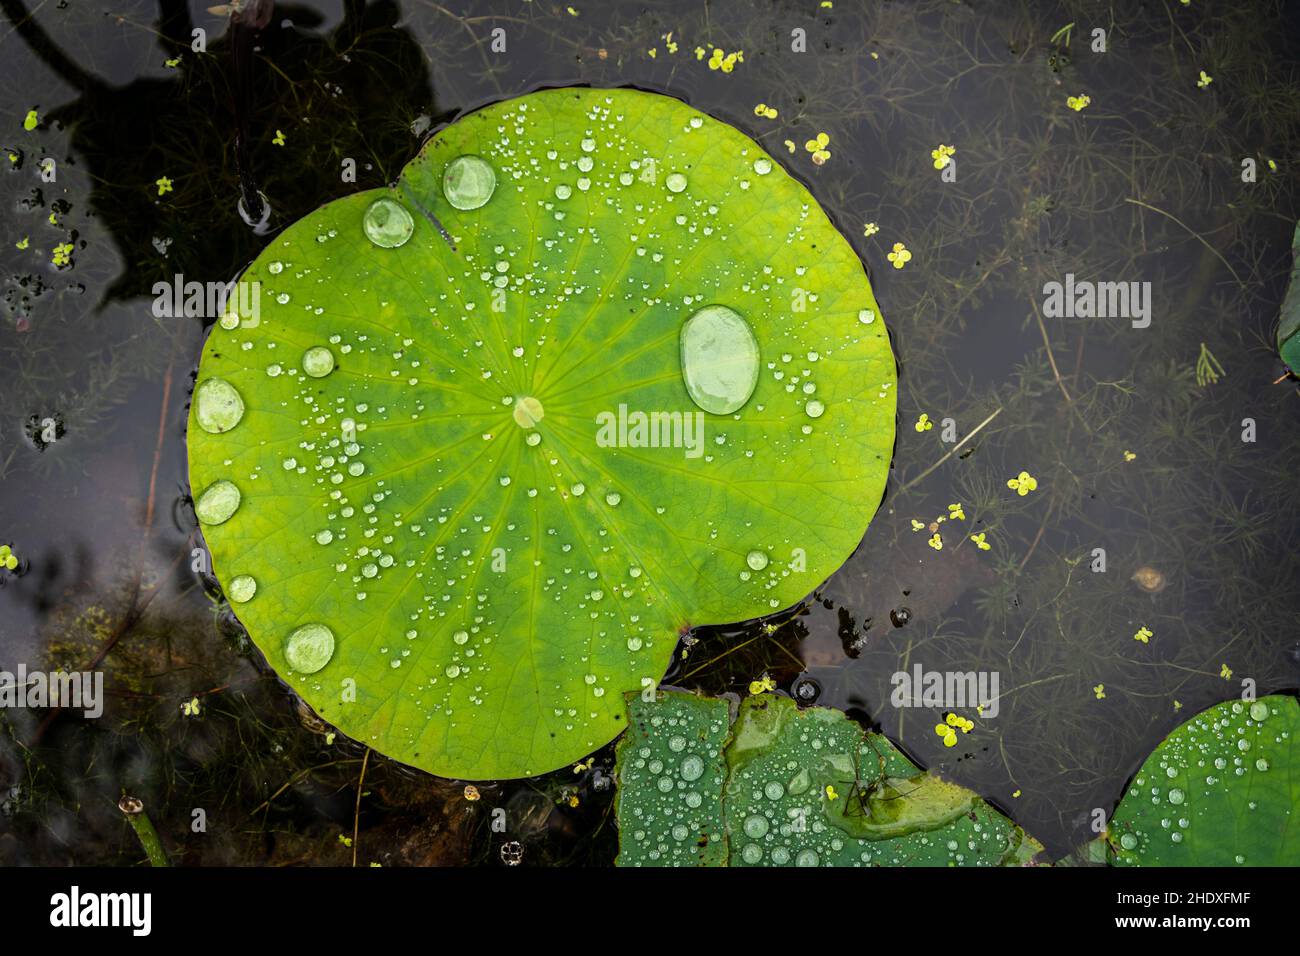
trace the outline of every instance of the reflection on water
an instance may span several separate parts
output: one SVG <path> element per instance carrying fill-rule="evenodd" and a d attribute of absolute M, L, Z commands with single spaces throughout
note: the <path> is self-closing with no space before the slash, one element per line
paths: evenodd
<path fill-rule="evenodd" d="M 582 5 L 576 12 L 534 3 L 503 17 L 470 3 L 463 16 L 426 1 L 278 7 L 243 59 L 224 21 L 176 3 L 28 9 L 8 0 L 0 42 L 4 291 L 0 330 L 0 541 L 11 545 L 21 572 L 0 571 L 0 667 L 104 668 L 109 700 L 102 720 L 15 709 L 0 750 L 1 862 L 135 861 L 141 854 L 115 805 L 124 788 L 144 800 L 165 842 L 186 863 L 501 862 L 601 863 L 613 858 L 609 748 L 580 771 L 474 789 L 412 773 L 334 735 L 261 668 L 196 548 L 182 433 L 203 323 L 151 314 L 154 281 L 227 281 L 267 242 L 240 218 L 240 196 L 265 194 L 271 234 L 326 200 L 392 180 L 432 127 L 475 105 L 549 84 L 636 85 L 677 95 L 750 133 L 810 186 L 866 260 L 900 363 L 900 433 L 888 497 L 855 557 L 801 607 L 767 621 L 698 631 L 668 676 L 676 685 L 740 693 L 765 671 L 801 700 L 842 708 L 898 739 L 913 758 L 981 791 L 1057 853 L 1087 837 L 1092 808 L 1111 808 L 1152 745 L 1185 717 L 1254 683 L 1259 694 L 1300 687 L 1300 644 L 1294 636 L 1300 397 L 1270 348 L 1295 216 L 1300 90 L 1293 80 L 1298 32 L 1267 4 L 1096 15 L 1090 7 L 928 2 L 814 9 L 816 4 Z M 948 707 L 895 705 L 896 674 L 996 674 L 996 705 L 955 707 L 976 726 L 949 746 L 932 728 Z M 1045 312 L 1044 286 L 1068 280 L 1149 283 L 1150 320 Z M 492 831 L 491 808 L 506 807 L 510 833 Z M 899 269 L 887 257 L 900 241 L 912 257 Z M 193 28 L 206 30 L 206 53 L 190 49 Z"/>

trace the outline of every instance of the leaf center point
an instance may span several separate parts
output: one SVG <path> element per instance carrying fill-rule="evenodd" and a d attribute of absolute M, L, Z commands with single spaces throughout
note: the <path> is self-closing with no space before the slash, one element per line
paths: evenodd
<path fill-rule="evenodd" d="M 525 429 L 533 428 L 544 418 L 544 410 L 541 402 L 536 398 L 529 396 L 523 396 L 516 401 L 513 411 L 513 418 L 518 425 Z"/>

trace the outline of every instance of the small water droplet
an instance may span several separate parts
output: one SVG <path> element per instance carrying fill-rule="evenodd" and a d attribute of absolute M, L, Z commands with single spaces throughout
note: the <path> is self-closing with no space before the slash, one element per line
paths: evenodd
<path fill-rule="evenodd" d="M 788 790 L 791 795 L 798 796 L 807 791 L 811 785 L 811 776 L 807 768 L 801 768 L 790 781 L 788 785 Z"/>

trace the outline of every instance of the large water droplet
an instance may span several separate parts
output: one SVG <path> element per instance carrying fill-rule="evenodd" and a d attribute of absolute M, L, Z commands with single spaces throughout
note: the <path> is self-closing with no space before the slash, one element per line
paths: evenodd
<path fill-rule="evenodd" d="M 713 414 L 728 414 L 742 407 L 752 394 L 757 383 L 759 368 L 759 351 L 758 344 L 750 327 L 740 315 L 726 306 L 710 305 L 698 311 L 683 325 L 680 342 L 683 379 L 690 398 L 701 408 Z"/>
<path fill-rule="evenodd" d="M 1257 722 L 1261 722 L 1268 718 L 1270 712 L 1267 704 L 1262 701 L 1256 701 L 1251 704 L 1249 711 L 1250 717 Z"/>
<path fill-rule="evenodd" d="M 414 224 L 412 216 L 401 204 L 389 198 L 379 198 L 368 207 L 363 218 L 363 229 L 368 239 L 376 245 L 385 248 L 396 248 L 405 244 L 413 234 Z"/>
<path fill-rule="evenodd" d="M 666 177 L 665 184 L 668 190 L 674 193 L 681 193 L 687 188 L 688 182 L 687 177 L 683 174 L 679 172 L 674 172 Z"/>
<path fill-rule="evenodd" d="M 227 480 L 219 480 L 211 485 L 200 495 L 195 504 L 195 513 L 201 523 L 209 525 L 218 525 L 223 523 L 233 515 L 240 505 L 241 493 L 233 483 Z"/>
<path fill-rule="evenodd" d="M 448 202 L 457 209 L 472 210 L 482 207 L 489 201 L 495 189 L 496 179 L 494 170 L 485 160 L 475 155 L 466 155 L 454 159 L 446 168 L 443 180 L 443 191 Z"/>
<path fill-rule="evenodd" d="M 698 780 L 703 774 L 705 768 L 703 760 L 699 756 L 692 754 L 683 759 L 680 766 L 681 777 L 688 782 Z"/>
<path fill-rule="evenodd" d="M 293 671 L 305 674 L 315 673 L 323 668 L 329 661 L 334 653 L 335 641 L 332 631 L 325 624 L 313 623 L 299 627 L 290 634 L 285 645 L 285 658 Z"/>
<path fill-rule="evenodd" d="M 256 579 L 249 575 L 240 575 L 232 579 L 227 590 L 227 595 L 231 601 L 238 603 L 246 603 L 254 597 L 257 587 Z"/>
<path fill-rule="evenodd" d="M 334 357 L 329 348 L 322 346 L 317 346 L 309 349 L 304 353 L 302 360 L 302 367 L 304 372 L 311 377 L 319 378 L 324 377 L 332 371 L 335 365 Z"/>
<path fill-rule="evenodd" d="M 746 562 L 751 569 L 756 570 L 762 570 L 769 564 L 769 558 L 767 554 L 760 550 L 751 550 L 746 557 Z"/>
<path fill-rule="evenodd" d="M 196 420 L 202 429 L 210 433 L 219 434 L 233 429 L 242 418 L 245 408 L 242 398 L 233 385 L 221 378 L 209 378 L 199 384 L 194 393 L 194 401 Z"/>

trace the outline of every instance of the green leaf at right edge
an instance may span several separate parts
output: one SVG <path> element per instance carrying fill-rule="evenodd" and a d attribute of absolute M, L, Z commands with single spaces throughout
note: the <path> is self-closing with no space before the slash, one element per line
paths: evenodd
<path fill-rule="evenodd" d="M 629 703 L 630 731 L 618 751 L 620 865 L 845 866 L 979 866 L 1024 864 L 1033 860 L 1043 847 L 971 791 L 915 768 L 882 734 L 865 733 L 840 711 L 823 708 L 800 710 L 792 699 L 767 694 L 745 699 L 729 736 L 724 730 L 725 702 L 665 691 L 652 703 L 636 698 Z M 689 781 L 682 778 L 686 760 L 706 759 L 702 777 L 691 764 Z M 687 742 L 704 744 L 698 757 L 686 751 Z M 701 785 L 725 777 L 725 784 Z"/>
<path fill-rule="evenodd" d="M 1300 372 L 1300 223 L 1297 224 L 1293 239 L 1292 253 L 1293 257 L 1291 273 L 1288 288 L 1282 305 L 1278 336 L 1278 349 L 1283 360 L 1294 372 Z"/>
<path fill-rule="evenodd" d="M 1171 733 L 1145 761 L 1119 805 L 1109 827 L 1108 840 L 1114 865 L 1169 866 L 1300 866 L 1300 822 L 1295 819 L 1300 802 L 1300 705 L 1294 697 L 1273 695 L 1254 702 L 1234 701 L 1222 703 L 1190 719 Z"/>

